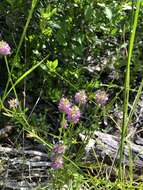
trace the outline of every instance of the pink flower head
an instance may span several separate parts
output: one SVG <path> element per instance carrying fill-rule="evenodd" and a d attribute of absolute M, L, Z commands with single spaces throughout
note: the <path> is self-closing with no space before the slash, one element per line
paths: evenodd
<path fill-rule="evenodd" d="M 0 41 L 0 54 L 3 55 L 7 55 L 11 54 L 11 49 L 8 43 L 4 42 L 5 41 Z"/>
<path fill-rule="evenodd" d="M 108 99 L 108 95 L 105 91 L 101 90 L 97 90 L 95 98 L 97 103 L 102 106 L 103 106 L 107 103 Z"/>
<path fill-rule="evenodd" d="M 60 111 L 68 114 L 69 111 L 71 107 L 71 105 L 70 101 L 66 98 L 61 98 L 60 103 L 59 101 L 59 106 L 58 107 Z"/>
<path fill-rule="evenodd" d="M 63 154 L 65 151 L 65 146 L 62 144 L 55 144 L 53 148 L 53 152 L 57 154 Z"/>
<path fill-rule="evenodd" d="M 56 155 L 52 157 L 51 160 L 52 161 L 51 166 L 53 169 L 59 169 L 63 167 L 63 162 L 64 164 L 63 157 L 60 155 L 56 156 L 58 155 Z"/>
<path fill-rule="evenodd" d="M 81 115 L 79 107 L 77 107 L 76 105 L 72 107 L 69 112 L 67 116 L 68 121 L 73 122 L 75 125 L 79 120 Z"/>
<path fill-rule="evenodd" d="M 75 94 L 75 101 L 80 104 L 86 104 L 87 100 L 87 96 L 84 90 L 82 90 L 78 92 Z"/>

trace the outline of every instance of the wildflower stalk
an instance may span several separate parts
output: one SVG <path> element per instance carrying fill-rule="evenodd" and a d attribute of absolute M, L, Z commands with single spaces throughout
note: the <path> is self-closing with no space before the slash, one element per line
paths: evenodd
<path fill-rule="evenodd" d="M 11 75 L 11 74 L 13 71 L 16 60 L 21 47 L 26 34 L 26 32 L 28 28 L 30 21 L 32 17 L 32 15 L 34 11 L 37 1 L 38 0 L 32 0 L 32 2 L 31 9 L 30 9 L 26 24 L 25 25 L 24 29 L 19 42 L 16 53 L 14 57 L 13 62 L 10 73 L 10 77 Z M 6 97 L 7 90 L 10 82 L 10 78 L 8 78 L 8 79 L 4 93 L 4 96 L 2 97 Z"/>
<path fill-rule="evenodd" d="M 59 129 L 59 140 L 62 140 L 62 134 L 64 134 L 64 129 L 65 131 L 64 127 L 65 113 L 62 113 L 61 127 Z"/>
<path fill-rule="evenodd" d="M 9 90 L 7 93 L 6 91 L 6 93 L 3 97 L 3 102 L 8 95 L 13 89 L 17 84 L 18 84 L 26 77 L 38 67 L 47 59 L 49 55 L 48 55 L 39 62 L 27 71 L 20 77 L 17 79 L 17 80 Z"/>
<path fill-rule="evenodd" d="M 126 68 L 125 85 L 124 98 L 123 115 L 123 121 L 121 133 L 120 150 L 120 159 L 119 164 L 120 162 L 119 169 L 119 176 L 122 181 L 124 177 L 123 163 L 124 147 L 124 143 L 128 128 L 128 111 L 129 99 L 130 83 L 130 66 L 131 60 L 133 49 L 134 42 L 136 31 L 138 18 L 139 14 L 140 4 L 141 3 L 140 0 L 138 0 L 136 3 L 136 10 L 134 20 L 133 28 L 131 34 L 129 48 L 128 60 Z"/>
<path fill-rule="evenodd" d="M 22 116 L 17 118 L 19 122 L 23 127 L 23 129 L 27 132 L 39 142 L 43 144 L 44 145 L 45 145 L 50 149 L 48 150 L 52 150 L 52 148 L 53 148 L 51 144 L 50 144 L 38 135 L 34 129 L 31 129 L 31 128 L 30 124 L 29 124 L 27 119 L 24 113 L 20 115 Z M 80 169 L 76 163 L 67 157 L 68 156 L 63 155 L 63 158 L 71 163 L 76 169 L 80 170 Z"/>
<path fill-rule="evenodd" d="M 18 102 L 18 98 L 15 87 L 14 88 L 13 82 L 11 76 L 11 74 L 10 69 L 8 63 L 7 58 L 8 57 L 4 56 L 5 61 L 8 73 L 8 77 L 10 82 L 11 82 L 12 88 L 14 92 L 15 96 Z"/>
<path fill-rule="evenodd" d="M 32 17 L 32 15 L 34 11 L 37 1 L 38 0 L 32 0 L 31 9 L 30 9 L 26 24 L 25 25 L 24 29 L 21 36 L 18 46 L 15 57 L 14 58 L 14 62 L 16 57 L 17 59 L 17 56 L 19 52 L 21 47 L 26 34 L 27 29 L 28 29 L 29 24 Z"/>
<path fill-rule="evenodd" d="M 13 112 L 5 107 L 1 98 L 0 99 L 0 109 L 5 111 L 5 113 L 2 113 L 5 115 L 9 117 L 13 117 Z"/>

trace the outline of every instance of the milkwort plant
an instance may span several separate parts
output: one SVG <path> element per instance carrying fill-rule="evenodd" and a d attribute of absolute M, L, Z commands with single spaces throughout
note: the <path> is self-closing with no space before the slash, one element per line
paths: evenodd
<path fill-rule="evenodd" d="M 41 6 L 45 5 L 46 9 L 39 10 L 38 14 L 41 14 L 40 23 L 41 34 L 36 36 L 32 32 L 37 23 L 31 21 L 35 12 L 38 1 L 32 0 L 28 16 L 23 32 L 16 50 L 9 44 L 7 39 L 0 42 L 0 54 L 4 58 L 8 74 L 8 80 L 5 88 L 0 97 L 0 108 L 5 115 L 16 120 L 31 137 L 49 148 L 51 155 L 51 170 L 54 174 L 53 181 L 57 187 L 59 182 L 64 186 L 67 181 L 70 189 L 92 188 L 97 189 L 105 188 L 111 189 L 113 188 L 122 189 L 126 188 L 131 189 L 133 188 L 132 184 L 125 184 L 123 180 L 113 183 L 106 179 L 103 173 L 103 178 L 99 178 L 100 173 L 102 177 L 102 166 L 98 163 L 96 167 L 89 165 L 85 165 L 88 175 L 81 170 L 77 152 L 69 151 L 72 144 L 76 144 L 76 138 L 75 131 L 79 134 L 80 130 L 84 130 L 84 125 L 81 129 L 82 123 L 82 118 L 84 110 L 88 101 L 91 105 L 91 99 L 85 94 L 86 90 L 90 91 L 94 86 L 100 89 L 94 93 L 95 98 L 94 111 L 98 104 L 102 112 L 109 100 L 109 94 L 105 91 L 99 88 L 105 86 L 113 89 L 117 88 L 111 83 L 105 84 L 106 80 L 102 80 L 100 77 L 101 72 L 99 65 L 96 65 L 100 56 L 105 52 L 106 46 L 109 42 L 109 49 L 113 49 L 117 42 L 114 36 L 124 31 L 119 27 L 126 20 L 122 20 L 125 13 L 132 7 L 126 3 L 119 7 L 118 2 L 113 2 L 115 11 L 110 4 L 106 7 L 106 2 L 98 2 L 98 3 L 86 1 L 75 1 L 71 4 L 58 2 L 49 5 L 49 0 L 46 5 L 40 0 Z M 17 87 L 23 80 L 27 79 L 30 84 L 34 81 L 27 77 L 37 69 L 42 70 L 42 74 L 48 82 L 44 90 L 50 88 L 49 93 L 44 95 L 46 101 L 49 94 L 51 98 L 55 103 L 61 97 L 58 88 L 54 88 L 50 85 L 52 80 L 61 86 L 65 85 L 66 90 L 71 94 L 76 90 L 74 100 L 63 97 L 60 99 L 58 107 L 61 115 L 61 125 L 59 128 L 60 133 L 59 136 L 54 134 L 50 135 L 59 143 L 51 143 L 46 136 L 41 135 L 38 128 L 34 127 L 31 123 L 31 116 L 33 111 L 36 107 L 41 97 L 41 92 L 30 114 L 25 109 L 25 105 L 18 96 Z M 142 90 L 143 82 L 141 84 L 129 115 L 127 114 L 129 105 L 129 82 L 130 66 L 132 51 L 137 24 L 140 3 L 138 2 L 135 16 L 135 20 L 130 41 L 128 61 L 126 72 L 126 77 L 125 88 L 124 109 L 124 118 L 121 136 L 120 159 L 120 178 L 124 179 L 124 169 L 122 165 L 124 145 L 124 139 L 126 135 L 126 130 L 131 118 L 135 111 L 136 106 Z M 30 48 L 32 53 L 34 64 L 27 67 L 24 71 L 18 66 L 19 60 L 23 62 L 25 56 Z M 94 69 L 95 73 L 91 72 L 89 77 L 84 70 L 87 69 L 87 62 Z M 89 174 L 91 168 L 99 172 L 96 177 Z M 14 72 L 19 69 L 21 74 L 18 78 L 14 76 Z M 103 56 L 104 58 L 111 53 L 111 58 L 116 54 L 107 51 Z M 121 66 L 115 61 L 115 70 Z M 59 66 L 56 61 L 54 62 L 55 57 L 59 59 Z M 132 169 L 130 166 L 130 176 L 132 181 Z M 111 39 L 104 39 L 111 34 Z M 35 49 L 31 49 L 29 41 L 32 45 Z M 25 58 L 25 66 L 29 60 Z M 126 11 L 120 11 L 122 6 Z M 31 22 L 32 29 L 28 31 Z M 93 83 L 89 81 L 92 75 Z M 138 188 L 143 189 L 141 183 Z M 72 84 L 76 79 L 78 83 Z M 85 90 L 78 91 L 81 87 Z M 10 22 L 7 16 L 6 22 Z M 125 43 L 121 48 L 125 49 Z M 97 110 L 95 114 L 100 116 Z M 39 80 L 36 80 L 37 83 L 41 79 L 39 76 Z M 11 5 L 13 1 L 8 1 Z M 116 83 L 120 85 L 120 80 Z M 8 101 L 8 106 L 4 103 Z M 127 31 L 129 31 L 127 22 Z M 29 45 L 26 46 L 27 40 Z M 122 58 L 119 56 L 118 61 Z M 62 19 L 65 15 L 66 19 Z M 116 18 L 120 19 L 116 22 Z M 108 62 L 105 58 L 104 62 Z M 118 88 L 123 87 L 117 85 Z M 44 133 L 48 133 L 45 129 Z M 84 68 L 81 67 L 84 63 Z M 57 10 L 57 3 L 59 6 Z M 50 48 L 51 52 L 49 57 Z M 12 8 L 16 7 L 12 5 Z M 31 88 L 35 86 L 33 84 Z M 101 15 L 102 11 L 103 17 Z M 95 40 L 97 44 L 95 45 Z"/>

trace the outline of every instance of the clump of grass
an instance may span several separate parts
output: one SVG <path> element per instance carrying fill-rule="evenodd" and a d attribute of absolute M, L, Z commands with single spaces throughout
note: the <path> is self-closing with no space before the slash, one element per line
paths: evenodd
<path fill-rule="evenodd" d="M 130 68 L 131 60 L 133 49 L 135 37 L 137 25 L 137 23 L 139 15 L 140 6 L 141 2 L 139 1 L 138 1 L 136 3 L 136 10 L 135 14 L 133 27 L 131 33 L 130 41 L 129 45 L 129 49 L 128 60 L 126 68 L 125 84 L 124 97 L 123 115 L 123 123 L 121 133 L 120 150 L 120 165 L 119 172 L 121 180 L 125 179 L 124 178 L 124 169 L 123 162 L 124 156 L 123 158 L 124 152 L 124 148 L 125 138 L 127 134 L 129 121 L 128 113 L 129 103 L 130 84 Z M 140 89 L 139 90 L 140 92 Z M 138 95 L 137 96 L 138 98 Z M 130 118 L 131 120 L 131 117 Z"/>

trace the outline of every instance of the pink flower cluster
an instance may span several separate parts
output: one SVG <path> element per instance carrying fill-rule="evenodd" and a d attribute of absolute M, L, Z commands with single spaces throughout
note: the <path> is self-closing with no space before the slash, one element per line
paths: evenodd
<path fill-rule="evenodd" d="M 51 161 L 52 161 L 51 166 L 53 169 L 59 169 L 63 167 L 63 162 L 64 164 L 63 159 L 63 157 L 58 155 L 57 155 L 53 157 L 52 156 Z"/>
<path fill-rule="evenodd" d="M 68 113 L 69 112 L 71 108 L 71 104 L 70 101 L 66 98 L 61 98 L 60 103 L 59 101 L 59 106 L 58 107 L 60 111 L 64 113 Z"/>
<path fill-rule="evenodd" d="M 65 152 L 65 146 L 62 144 L 55 144 L 53 148 L 53 152 L 55 153 L 62 154 Z"/>
<path fill-rule="evenodd" d="M 62 168 L 64 163 L 63 159 L 63 155 L 65 151 L 65 146 L 62 144 L 55 144 L 53 148 L 53 152 L 52 150 L 53 155 L 51 157 L 51 162 L 52 160 L 51 167 L 54 169 L 58 169 Z"/>
<path fill-rule="evenodd" d="M 81 104 L 86 104 L 87 100 L 87 96 L 84 90 L 82 90 L 78 92 L 75 94 L 75 102 Z"/>
<path fill-rule="evenodd" d="M 80 117 L 80 109 L 76 106 L 72 106 L 72 105 L 68 99 L 66 98 L 61 98 L 60 102 L 59 103 L 59 107 L 58 105 L 59 110 L 67 115 L 67 119 L 68 121 L 73 123 L 75 124 L 79 121 Z M 66 125 L 65 129 L 67 126 L 68 125 Z M 65 123 L 66 124 L 66 121 Z"/>
<path fill-rule="evenodd" d="M 3 55 L 7 55 L 11 54 L 11 49 L 8 43 L 4 42 L 5 41 L 0 41 L 0 54 Z"/>
<path fill-rule="evenodd" d="M 97 90 L 95 97 L 96 101 L 99 105 L 104 106 L 107 102 L 109 98 L 109 95 L 103 90 Z"/>
<path fill-rule="evenodd" d="M 81 115 L 81 113 L 79 107 L 75 105 L 72 105 L 72 104 L 68 99 L 63 97 L 60 101 L 58 107 L 60 111 L 61 112 L 66 114 L 67 116 L 67 120 L 63 120 L 65 121 L 61 124 L 65 127 L 63 128 L 67 128 L 67 121 L 75 124 L 79 122 Z M 75 97 L 75 102 L 81 104 L 79 105 L 83 104 L 86 104 L 87 100 L 87 96 L 84 90 L 82 90 L 76 93 L 74 99 Z"/>
<path fill-rule="evenodd" d="M 75 123 L 74 124 L 78 123 L 79 120 L 81 115 L 79 107 L 78 107 L 76 105 L 72 106 L 72 107 L 68 113 L 67 116 L 68 121 Z"/>

